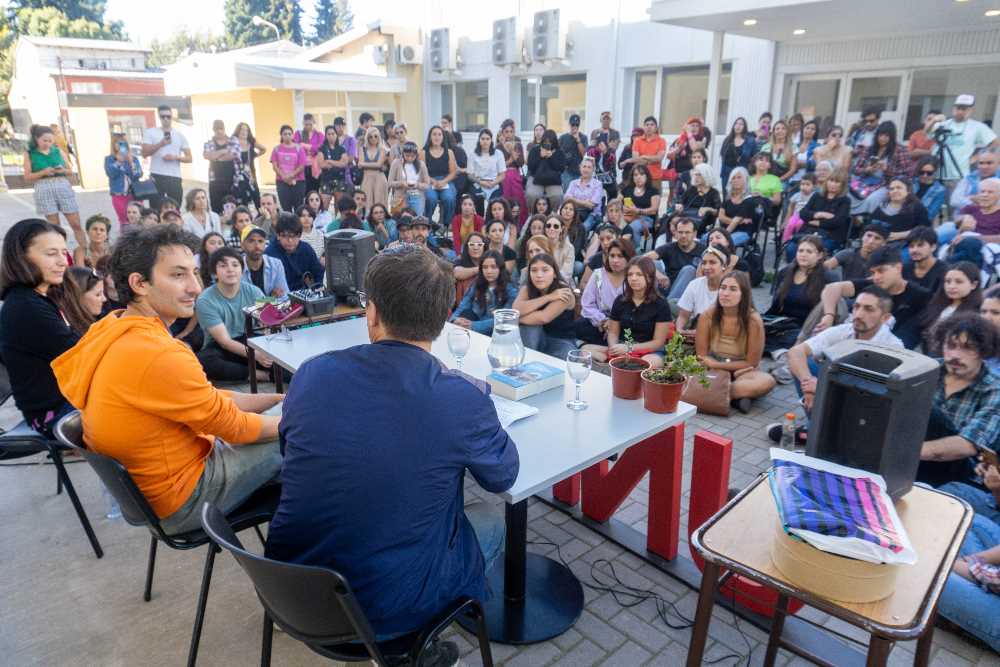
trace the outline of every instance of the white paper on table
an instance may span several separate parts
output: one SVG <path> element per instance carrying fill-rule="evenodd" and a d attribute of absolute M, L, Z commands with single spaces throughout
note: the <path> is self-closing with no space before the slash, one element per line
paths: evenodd
<path fill-rule="evenodd" d="M 490 393 L 490 397 L 494 403 L 499 421 L 505 429 L 510 427 L 514 422 L 538 413 L 538 408 L 522 403 L 510 400 L 498 395 Z"/>

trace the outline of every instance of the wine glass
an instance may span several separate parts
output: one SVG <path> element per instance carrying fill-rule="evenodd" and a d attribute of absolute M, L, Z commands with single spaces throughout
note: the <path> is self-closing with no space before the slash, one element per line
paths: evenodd
<path fill-rule="evenodd" d="M 471 339 L 469 331 L 463 327 L 455 327 L 450 329 L 447 336 L 448 349 L 457 362 L 458 370 L 462 370 L 462 363 L 471 345 Z"/>
<path fill-rule="evenodd" d="M 590 373 L 592 365 L 592 356 L 590 352 L 582 350 L 571 350 L 567 355 L 567 371 L 570 377 L 574 380 L 576 387 L 575 396 L 574 400 L 567 402 L 567 407 L 572 410 L 584 410 L 588 408 L 588 403 L 581 399 L 581 388 L 582 382 L 586 380 Z"/>

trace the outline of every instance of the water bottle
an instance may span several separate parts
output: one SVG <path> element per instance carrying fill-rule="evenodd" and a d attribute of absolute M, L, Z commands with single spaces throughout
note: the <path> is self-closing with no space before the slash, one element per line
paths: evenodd
<path fill-rule="evenodd" d="M 121 509 L 117 501 L 111 492 L 105 486 L 103 489 L 103 494 L 107 510 L 105 516 L 107 519 L 114 520 L 118 519 L 122 517 Z"/>
<path fill-rule="evenodd" d="M 794 412 L 789 412 L 785 414 L 782 428 L 782 432 L 780 445 L 782 449 L 789 450 L 794 450 L 795 446 L 796 418 Z"/>

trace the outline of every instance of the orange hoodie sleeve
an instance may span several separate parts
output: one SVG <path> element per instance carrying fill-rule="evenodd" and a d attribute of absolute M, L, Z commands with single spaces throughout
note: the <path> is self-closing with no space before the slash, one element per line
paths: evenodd
<path fill-rule="evenodd" d="M 198 433 L 214 435 L 232 444 L 252 443 L 259 439 L 262 423 L 261 415 L 241 411 L 229 396 L 211 385 L 196 357 L 190 351 L 178 348 L 161 353 L 149 364 L 140 383 L 141 397 L 138 402 L 149 412 L 174 421 L 186 424 Z"/>

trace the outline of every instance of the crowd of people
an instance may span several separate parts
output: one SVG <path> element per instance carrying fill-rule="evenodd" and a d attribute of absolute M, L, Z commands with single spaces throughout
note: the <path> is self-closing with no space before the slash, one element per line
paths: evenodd
<path fill-rule="evenodd" d="M 274 434 L 277 425 L 236 415 L 278 400 L 266 397 L 225 403 L 207 382 L 248 380 L 244 307 L 324 282 L 325 234 L 345 228 L 370 231 L 383 258 L 421 248 L 448 266 L 447 318 L 457 325 L 489 335 L 496 308 L 516 309 L 526 346 L 560 357 L 581 346 L 591 352 L 598 368 L 629 353 L 659 367 L 667 338 L 679 331 L 706 368 L 730 375 L 729 401 L 744 413 L 778 384 L 794 384 L 806 416 L 798 437 L 804 439 L 824 351 L 850 338 L 911 349 L 942 359 L 942 375 L 921 456 L 920 479 L 977 500 L 983 547 L 958 564 L 941 612 L 998 649 L 1000 630 L 969 622 L 966 609 L 977 593 L 959 580 L 982 581 L 974 563 L 1000 568 L 999 473 L 974 461 L 980 451 L 1000 448 L 1000 288 L 991 287 L 1000 264 L 1000 142 L 989 127 L 971 118 L 974 98 L 960 95 L 949 117 L 930 112 L 922 129 L 904 140 L 894 123 L 869 108 L 849 131 L 795 114 L 784 120 L 762 113 L 755 128 L 739 117 L 721 138 L 693 116 L 669 144 L 652 116 L 624 142 L 608 111 L 589 135 L 574 114 L 564 134 L 538 123 L 524 146 L 513 120 L 479 131 L 469 151 L 447 115 L 429 129 L 422 146 L 409 139 L 403 123 L 376 124 L 363 113 L 353 134 L 342 117 L 321 130 L 307 113 L 299 129 L 285 125 L 269 155 L 276 191 L 261 191 L 255 164 L 269 153 L 243 122 L 230 135 L 218 120 L 202 152 L 209 165 L 209 187 L 184 189 L 179 164 L 191 161 L 191 149 L 166 106 L 159 110 L 160 125 L 146 131 L 140 153 L 149 160 L 149 179 L 122 135 L 114 135 L 105 165 L 120 232 L 101 214 L 82 221 L 68 177 L 70 167 L 49 128 L 36 126 L 24 165 L 41 219 L 21 221 L 3 239 L 0 351 L 10 371 L 18 407 L 35 429 L 48 433 L 57 419 L 87 398 L 85 390 L 51 370 L 52 361 L 102 332 L 101 347 L 119 336 L 140 347 L 145 336 L 155 339 L 139 358 L 163 349 L 184 357 L 184 381 L 215 407 L 209 416 L 192 404 L 188 417 L 224 439 L 241 443 Z M 177 531 L 193 522 L 190 485 L 161 492 L 149 481 L 157 510 Z M 776 261 L 768 307 L 758 311 L 751 291 L 763 277 L 766 233 L 773 228 Z M 123 324 L 120 309 L 147 317 L 170 308 L 166 333 Z M 135 442 L 134 434 L 113 433 L 92 417 L 85 425 L 95 441 Z M 149 251 L 166 245 L 185 257 L 172 269 Z M 262 380 L 279 371 L 258 352 L 256 375 Z M 77 248 L 68 254 L 60 213 L 76 236 Z M 975 603 L 996 612 L 1000 599 L 991 596 Z M 140 378 L 130 392 L 154 391 Z M 947 604 L 949 593 L 961 589 L 961 603 Z M 199 441 L 200 461 L 213 446 Z"/>

